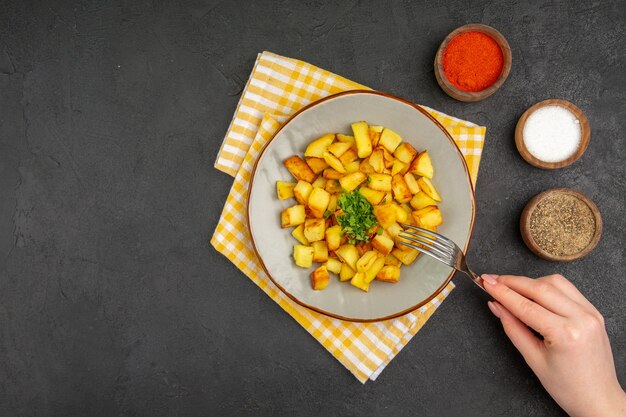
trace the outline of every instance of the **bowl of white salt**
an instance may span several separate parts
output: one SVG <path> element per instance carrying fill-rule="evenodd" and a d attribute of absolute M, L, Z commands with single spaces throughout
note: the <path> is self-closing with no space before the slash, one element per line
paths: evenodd
<path fill-rule="evenodd" d="M 585 151 L 590 141 L 590 129 L 588 121 L 583 112 L 571 102 L 560 99 L 549 99 L 537 103 L 524 112 L 517 124 L 515 132 L 515 138 L 516 146 L 520 154 L 527 162 L 536 167 L 544 169 L 555 169 L 562 168 L 571 164 L 580 158 Z"/>

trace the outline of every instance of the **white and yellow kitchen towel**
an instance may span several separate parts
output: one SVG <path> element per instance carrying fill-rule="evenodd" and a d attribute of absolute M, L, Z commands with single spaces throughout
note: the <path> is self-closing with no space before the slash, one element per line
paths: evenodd
<path fill-rule="evenodd" d="M 422 327 L 454 287 L 452 282 L 433 300 L 419 309 L 392 320 L 372 323 L 357 323 L 331 318 L 301 306 L 282 293 L 267 276 L 260 265 L 252 248 L 245 213 L 247 205 L 247 192 L 253 166 L 262 149 L 285 119 L 304 106 L 326 96 L 343 91 L 368 88 L 304 62 L 267 52 L 258 55 L 254 68 L 242 95 L 216 160 L 215 167 L 235 177 L 218 224 L 211 240 L 212 245 L 232 262 L 300 324 L 363 383 L 369 379 L 374 380 L 385 367 Z M 449 131 L 466 159 L 474 185 L 476 180 L 486 128 L 452 117 L 423 106 L 433 116 Z"/>

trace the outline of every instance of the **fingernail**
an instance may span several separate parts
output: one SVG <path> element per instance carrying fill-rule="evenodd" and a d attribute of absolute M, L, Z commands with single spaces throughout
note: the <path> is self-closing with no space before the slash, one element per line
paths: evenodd
<path fill-rule="evenodd" d="M 497 283 L 497 279 L 498 275 L 490 274 L 483 274 L 481 277 L 483 280 L 484 281 L 491 285 L 495 285 Z"/>
<path fill-rule="evenodd" d="M 490 301 L 488 302 L 488 306 L 490 310 L 496 317 L 500 318 L 501 314 L 499 307 L 494 303 Z"/>

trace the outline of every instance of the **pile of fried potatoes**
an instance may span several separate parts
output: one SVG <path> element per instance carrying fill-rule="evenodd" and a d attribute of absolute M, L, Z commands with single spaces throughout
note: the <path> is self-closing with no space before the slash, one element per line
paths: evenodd
<path fill-rule="evenodd" d="M 400 266 L 413 264 L 420 251 L 402 245 L 398 235 L 403 229 L 399 223 L 410 224 L 434 231 L 444 221 L 437 205 L 441 198 L 431 181 L 434 169 L 427 151 L 419 152 L 392 130 L 381 126 L 369 126 L 364 120 L 351 125 L 354 136 L 329 133 L 311 142 L 305 150 L 304 159 L 296 155 L 285 160 L 284 165 L 298 182 L 276 181 L 277 195 L 280 200 L 295 198 L 297 204 L 281 212 L 281 224 L 283 228 L 293 227 L 292 235 L 299 243 L 293 246 L 293 255 L 296 265 L 309 269 L 314 262 L 322 264 L 311 273 L 312 288 L 321 291 L 328 285 L 331 273 L 338 274 L 340 281 L 346 281 L 366 292 L 373 280 L 396 283 L 400 277 Z M 340 194 L 357 190 L 372 206 L 378 225 L 373 228 L 369 241 L 351 245 L 337 219 L 343 214 L 338 205 Z"/>

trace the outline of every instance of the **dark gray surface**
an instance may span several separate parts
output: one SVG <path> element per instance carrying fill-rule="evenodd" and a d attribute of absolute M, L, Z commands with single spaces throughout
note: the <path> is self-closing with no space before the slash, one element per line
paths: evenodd
<path fill-rule="evenodd" d="M 26 2 L 3 1 L 0 9 L 0 416 L 347 415 L 562 416 L 484 305 L 487 299 L 462 277 L 456 279 L 458 287 L 433 318 L 375 381 L 362 386 L 304 330 L 208 244 L 233 179 L 213 168 L 215 156 L 257 53 L 266 50 L 302 59 L 355 80 L 489 127 L 477 188 L 477 222 L 469 259 L 477 271 L 537 275 L 559 272 L 570 278 L 605 316 L 622 385 L 626 382 L 626 315 L 623 298 L 625 276 L 626 112 L 625 2 L 465 2 L 340 2 L 338 6 L 321 2 L 189 2 L 176 6 L 157 1 Z M 572 187 L 587 194 L 599 205 L 606 225 L 599 247 L 583 261 L 562 265 L 540 261 L 525 248 L 516 229 L 523 204 L 539 191 L 556 186 Z M 440 41 L 456 26 L 477 21 L 495 26 L 507 37 L 514 54 L 511 76 L 498 94 L 480 103 L 464 104 L 450 99 L 437 87 L 431 64 Z M 528 106 L 544 98 L 568 98 L 584 110 L 592 126 L 591 146 L 581 160 L 569 168 L 549 173 L 528 166 L 516 153 L 512 137 L 516 120 Z"/>

